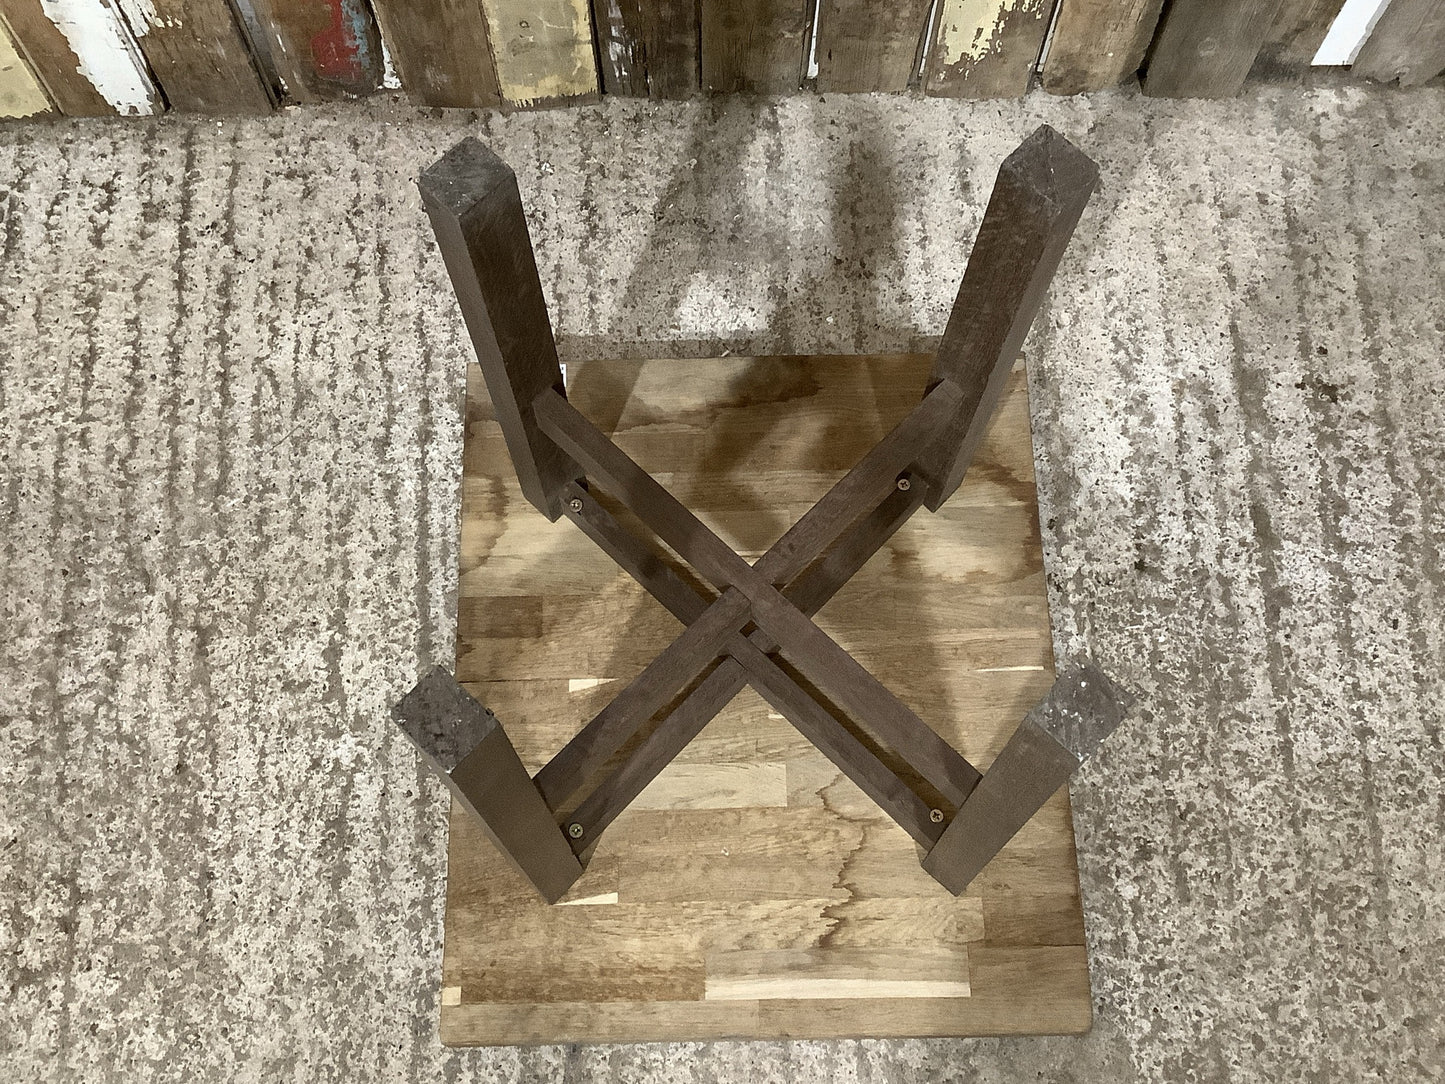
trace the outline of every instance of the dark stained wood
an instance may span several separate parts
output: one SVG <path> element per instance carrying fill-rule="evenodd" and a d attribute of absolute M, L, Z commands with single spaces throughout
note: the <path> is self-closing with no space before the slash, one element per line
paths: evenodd
<path fill-rule="evenodd" d="M 746 674 L 734 659 L 728 657 L 709 673 L 689 694 L 576 809 L 568 821 L 582 825 L 584 833 L 572 846 L 579 853 L 594 844 L 597 838 L 702 731 L 707 724 L 728 705 L 747 684 Z"/>
<path fill-rule="evenodd" d="M 1283 0 L 1249 74 L 1251 79 L 1276 82 L 1298 82 L 1310 69 L 1313 58 L 1343 4 L 1343 0 Z"/>
<path fill-rule="evenodd" d="M 942 821 L 934 822 L 930 807 L 836 718 L 807 694 L 794 679 L 749 641 L 743 640 L 732 647 L 733 655 L 759 693 L 917 842 L 930 846 L 937 840 L 943 828 Z"/>
<path fill-rule="evenodd" d="M 737 634 L 727 644 L 734 657 L 724 661 L 663 720 L 616 771 L 600 784 L 570 818 L 583 826 L 586 846 L 701 732 L 702 728 L 742 690 L 753 673 L 762 692 L 793 724 L 918 840 L 922 831 L 930 844 L 942 829 L 929 819 L 929 808 L 845 727 L 803 693 L 766 655 L 777 644 L 760 628 L 745 640 Z M 921 490 L 896 491 L 803 576 L 785 590 L 785 596 L 813 615 L 906 521 L 921 502 Z M 568 515 L 622 567 L 684 623 L 695 621 L 706 601 L 592 500 Z M 585 844 L 573 844 L 580 854 Z"/>
<path fill-rule="evenodd" d="M 919 471 L 928 481 L 927 506 L 934 511 L 956 491 L 980 443 L 1007 382 L 1012 367 L 1099 175 L 1095 163 L 1047 125 L 1040 127 L 1002 163 L 934 364 L 934 379 L 953 381 L 964 392 L 964 405 L 949 431 L 920 462 Z"/>
<path fill-rule="evenodd" d="M 925 869 L 956 895 L 963 892 L 984 867 L 1066 782 L 1074 770 L 1123 721 L 1135 700 L 1131 693 L 1115 684 L 1093 664 L 1085 662 L 1064 667 L 1048 695 L 1029 712 L 982 778 L 981 782 L 922 862 Z"/>
<path fill-rule="evenodd" d="M 1163 0 L 1060 0 L 1053 35 L 1041 71 L 1041 84 L 1050 93 L 1068 95 L 1110 88 L 1134 77 L 1141 66 L 1157 25 Z"/>
<path fill-rule="evenodd" d="M 598 40 L 598 52 L 603 93 L 627 96 L 678 99 L 694 95 L 700 88 L 697 5 L 695 0 L 593 0 L 592 9 Z"/>
<path fill-rule="evenodd" d="M 1173 0 L 1165 10 L 1149 56 L 1142 92 L 1150 96 L 1213 98 L 1231 97 L 1240 90 L 1273 26 L 1283 0 Z"/>
<path fill-rule="evenodd" d="M 584 533 L 685 625 L 690 625 L 703 615 L 712 600 L 704 598 L 679 576 L 665 557 L 630 533 L 580 485 L 574 484 L 568 491 L 566 514 Z"/>
<path fill-rule="evenodd" d="M 906 490 L 897 489 L 825 554 L 823 558 L 803 572 L 784 589 L 785 597 L 807 615 L 816 614 L 842 585 L 846 584 L 907 521 L 923 502 L 923 488 L 920 481 L 909 471 L 902 476 L 909 484 Z M 770 653 L 775 644 L 759 644 Z"/>
<path fill-rule="evenodd" d="M 424 756 L 432 770 L 446 782 L 455 799 L 477 817 L 496 846 L 551 904 L 562 897 L 583 871 L 495 715 L 470 696 L 442 667 L 435 667 L 393 707 L 393 718 Z"/>
<path fill-rule="evenodd" d="M 721 590 L 737 585 L 749 599 L 752 593 L 743 583 L 756 583 L 757 573 L 679 501 L 613 443 L 561 395 L 543 392 L 532 405 L 540 430 L 583 467 L 586 476 L 624 504 L 698 572 Z"/>
<path fill-rule="evenodd" d="M 1054 7 L 1054 0 L 940 0 L 939 17 L 930 54 L 926 91 L 929 95 L 980 99 L 1023 96 L 1029 90 Z"/>
<path fill-rule="evenodd" d="M 450 277 L 526 498 L 553 521 L 560 515 L 564 489 L 582 473 L 538 428 L 532 409 L 533 400 L 544 391 L 556 390 L 560 399 L 563 383 L 553 336 L 514 172 L 476 139 L 468 137 L 422 174 L 419 187 Z"/>
<path fill-rule="evenodd" d="M 872 510 L 881 499 L 897 491 L 899 476 L 944 433 L 963 405 L 964 395 L 951 381 L 943 380 L 928 391 L 919 405 L 901 421 L 772 546 L 755 567 L 758 574 L 775 584 L 785 584 L 815 560 L 848 526 Z"/>
<path fill-rule="evenodd" d="M 225 0 L 151 0 L 151 4 L 126 8 L 139 45 L 172 110 L 213 115 L 264 114 L 273 110 L 272 98 L 253 61 L 251 47 L 232 6 Z"/>
<path fill-rule="evenodd" d="M 802 0 L 699 0 L 702 86 L 709 93 L 791 93 L 801 86 L 805 57 L 805 5 Z"/>
<path fill-rule="evenodd" d="M 555 809 L 561 806 L 615 753 L 722 652 L 724 644 L 744 621 L 748 610 L 747 598 L 734 588 L 727 591 L 662 652 L 536 774 L 536 784 L 547 804 Z"/>
<path fill-rule="evenodd" d="M 928 17 L 931 0 L 893 0 L 884 4 L 873 0 L 819 0 L 820 12 L 817 48 L 817 91 L 826 92 L 906 91 L 913 72 L 920 38 Z"/>
<path fill-rule="evenodd" d="M 119 111 L 81 71 L 82 66 L 65 35 L 46 14 L 39 0 L 0 0 L 0 15 L 10 28 L 18 50 L 61 113 L 72 117 L 113 116 Z M 146 89 L 146 99 L 141 108 L 144 113 L 159 112 L 163 107 L 159 94 L 147 74 L 139 71 L 143 66 L 137 56 L 138 76 Z M 111 17 L 118 18 L 118 13 L 110 12 Z"/>
<path fill-rule="evenodd" d="M 481 108 L 496 107 L 502 103 L 491 48 L 488 27 L 482 4 L 472 0 L 373 0 L 373 7 L 403 86 L 413 100 L 432 106 Z"/>
<path fill-rule="evenodd" d="M 285 101 L 303 103 L 360 97 L 372 93 L 380 87 L 384 68 L 379 31 L 366 0 L 251 0 L 258 24 L 266 36 L 264 44 L 272 67 L 284 85 Z"/>
<path fill-rule="evenodd" d="M 601 485 L 620 499 L 696 570 L 722 589 L 734 587 L 748 598 L 755 622 L 785 648 L 786 658 L 878 738 L 882 744 L 895 750 L 951 803 L 959 806 L 979 779 L 976 770 L 860 664 L 772 586 L 762 562 L 751 567 L 630 458 L 602 434 L 558 393 L 543 393 L 534 404 L 538 424 Z"/>
<path fill-rule="evenodd" d="M 979 772 L 852 656 L 782 596 L 762 594 L 753 600 L 756 624 L 781 644 L 784 656 L 811 682 L 824 692 L 885 747 L 893 749 L 953 806 L 962 804 L 979 780 Z"/>
<path fill-rule="evenodd" d="M 1352 64 L 1352 72 L 1374 80 L 1389 82 L 1397 79 L 1402 87 L 1420 85 L 1445 70 L 1445 5 L 1438 0 L 1392 0 Z"/>

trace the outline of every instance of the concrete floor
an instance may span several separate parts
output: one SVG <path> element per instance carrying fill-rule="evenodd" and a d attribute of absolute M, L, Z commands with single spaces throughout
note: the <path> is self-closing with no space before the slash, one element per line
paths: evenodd
<path fill-rule="evenodd" d="M 1144 100 L 1131 93 L 979 103 L 870 97 L 604 105 L 497 118 L 377 105 L 245 120 L 0 126 L 0 725 L 0 1076 L 7 1080 L 564 1079 L 569 1081 L 1439 1079 L 1445 1072 L 1445 752 L 1442 748 L 1445 496 L 1445 89 L 1350 88 L 1262 89 L 1225 103 Z M 1102 163 L 1104 180 L 1028 344 L 1054 623 L 1060 654 L 1086 646 L 1145 696 L 1153 717 L 1104 749 L 1076 781 L 1076 817 L 1098 1022 L 1087 1038 L 445 1051 L 436 1038 L 445 834 L 443 795 L 387 721 L 386 708 L 428 662 L 451 659 L 461 376 L 469 351 L 412 185 L 417 172 L 466 132 L 483 136 L 517 168 L 565 354 L 862 351 L 927 346 L 940 331 L 998 162 L 1039 121 L 1051 122 Z"/>

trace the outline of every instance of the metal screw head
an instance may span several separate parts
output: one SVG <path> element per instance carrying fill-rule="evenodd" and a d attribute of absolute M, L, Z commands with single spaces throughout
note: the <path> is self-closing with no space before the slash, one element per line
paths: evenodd
<path fill-rule="evenodd" d="M 911 487 L 911 481 L 906 477 L 902 477 L 897 480 L 896 484 L 898 491 L 908 491 Z"/>
<path fill-rule="evenodd" d="M 937 808 L 930 809 L 930 820 L 934 823 L 942 823 L 944 820 L 944 814 L 942 810 Z"/>
<path fill-rule="evenodd" d="M 581 498 L 572 498 L 569 502 L 569 506 L 572 512 L 579 513 L 583 510 L 583 502 Z"/>
<path fill-rule="evenodd" d="M 584 828 L 580 823 L 574 822 L 569 825 L 567 830 L 570 837 L 574 839 L 580 839 L 584 833 Z"/>

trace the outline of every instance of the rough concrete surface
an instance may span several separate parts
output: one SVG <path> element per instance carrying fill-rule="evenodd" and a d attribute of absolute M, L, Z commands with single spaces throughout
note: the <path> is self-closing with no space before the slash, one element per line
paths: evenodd
<path fill-rule="evenodd" d="M 495 117 L 378 105 L 237 121 L 68 122 L 0 127 L 0 726 L 0 1076 L 7 1080 L 1161 1080 L 1439 1079 L 1445 1072 L 1445 752 L 1442 748 L 1445 495 L 1445 89 L 1262 88 L 1229 102 L 1145 100 L 1132 93 L 980 103 L 876 96 L 634 103 Z M 451 662 L 461 386 L 469 350 L 412 179 L 463 133 L 485 138 L 517 168 L 565 355 L 849 351 L 926 347 L 940 332 L 999 160 L 1040 121 L 1051 122 L 1101 163 L 1103 179 L 1028 345 L 1054 625 L 1061 656 L 1085 647 L 1144 698 L 1152 716 L 1105 743 L 1074 785 L 1097 1022 L 1085 1039 L 737 1044 L 446 1051 L 436 1041 L 445 845 L 443 786 L 425 776 L 386 708 L 432 661 Z"/>

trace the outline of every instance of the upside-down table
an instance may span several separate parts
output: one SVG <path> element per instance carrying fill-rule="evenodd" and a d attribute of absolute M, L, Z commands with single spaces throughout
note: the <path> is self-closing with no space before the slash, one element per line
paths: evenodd
<path fill-rule="evenodd" d="M 481 364 L 469 378 L 456 676 L 433 670 L 396 706 L 396 719 L 454 791 L 442 1034 L 449 1043 L 1073 1031 L 1088 1026 L 1089 999 L 1065 779 L 1123 716 L 1129 697 L 1088 661 L 1069 665 L 1053 684 L 1020 346 L 1097 177 L 1092 162 L 1046 127 L 1004 162 L 938 356 L 586 363 L 565 390 L 513 174 L 475 139 L 462 142 L 424 175 L 421 188 Z"/>

